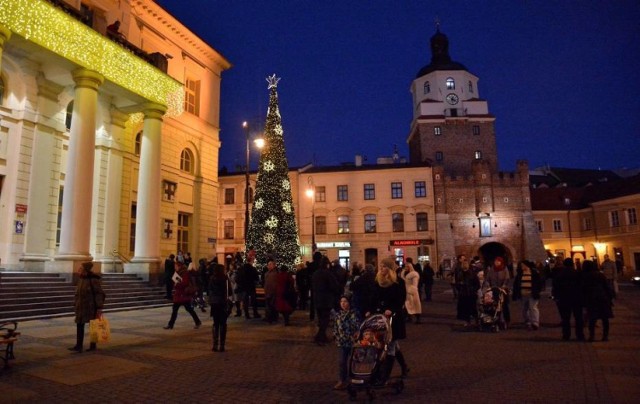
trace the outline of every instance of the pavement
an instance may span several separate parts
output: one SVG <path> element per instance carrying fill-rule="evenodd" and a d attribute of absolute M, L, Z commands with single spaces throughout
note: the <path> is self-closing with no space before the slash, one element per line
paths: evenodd
<path fill-rule="evenodd" d="M 112 341 L 93 352 L 71 353 L 66 349 L 75 344 L 75 326 L 71 317 L 20 322 L 18 330 L 23 333 L 15 346 L 15 359 L 8 370 L 0 371 L 0 402 L 57 403 L 121 402 L 126 403 L 168 402 L 265 403 L 328 403 L 349 401 L 346 392 L 331 389 L 337 380 L 337 349 L 331 345 L 320 347 L 311 342 L 316 328 L 306 312 L 296 311 L 288 328 L 281 323 L 271 325 L 257 319 L 230 318 L 226 353 L 211 352 L 211 317 L 202 312 L 203 327 L 194 330 L 192 318 L 181 308 L 174 330 L 163 330 L 170 315 L 170 307 L 106 313 L 111 324 Z M 422 324 L 407 324 L 408 338 L 400 343 L 411 370 L 400 395 L 389 389 L 376 390 L 376 402 L 411 402 L 458 403 L 462 402 L 619 403 L 637 402 L 640 391 L 640 288 L 624 287 L 614 309 L 609 342 L 562 341 L 557 310 L 546 292 L 541 300 L 541 329 L 529 332 L 521 323 L 520 302 L 512 302 L 513 325 L 509 330 L 497 333 L 470 331 L 461 327 L 455 319 L 455 303 L 447 283 L 437 279 L 432 302 L 423 302 Z M 359 394 L 358 401 L 365 400 L 366 394 Z M 400 375 L 397 364 L 392 373 Z"/>

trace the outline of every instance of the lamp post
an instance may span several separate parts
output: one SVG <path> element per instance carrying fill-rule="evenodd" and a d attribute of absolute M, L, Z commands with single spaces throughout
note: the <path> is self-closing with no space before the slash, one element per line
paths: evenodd
<path fill-rule="evenodd" d="M 249 192 L 250 182 L 249 169 L 250 159 L 249 136 L 249 129 L 248 122 L 244 121 L 242 125 L 245 133 L 246 141 L 246 151 L 245 174 L 245 217 L 244 230 L 245 252 L 247 249 L 247 243 L 249 223 Z"/>
<path fill-rule="evenodd" d="M 313 179 L 310 175 L 308 178 L 308 188 L 305 194 L 311 199 L 312 207 L 312 216 L 311 237 L 311 251 L 312 255 L 316 252 L 315 231 L 315 188 L 313 183 Z"/>
<path fill-rule="evenodd" d="M 569 254 L 571 258 L 573 258 L 573 254 L 572 253 L 573 249 L 572 240 L 571 217 L 571 199 L 567 197 L 564 198 L 564 203 L 567 208 L 568 226 L 570 247 L 569 250 Z"/>
<path fill-rule="evenodd" d="M 250 175 L 249 171 L 250 161 L 250 131 L 248 122 L 244 121 L 242 125 L 243 129 L 245 133 L 246 145 L 245 177 L 245 217 L 244 230 L 245 252 L 247 249 L 248 233 L 250 218 L 249 208 L 250 190 Z M 265 142 L 263 138 L 256 138 L 254 141 L 255 145 L 260 149 L 264 148 Z"/>

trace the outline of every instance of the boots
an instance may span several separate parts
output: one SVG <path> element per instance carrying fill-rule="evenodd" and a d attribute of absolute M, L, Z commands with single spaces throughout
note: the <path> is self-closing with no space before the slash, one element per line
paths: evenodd
<path fill-rule="evenodd" d="M 377 375 L 376 382 L 375 380 L 374 385 L 379 387 L 385 385 L 389 378 L 391 374 L 395 360 L 396 356 L 387 355 L 378 370 Z"/>
<path fill-rule="evenodd" d="M 89 349 L 86 351 L 93 351 L 97 350 L 97 347 L 96 342 L 91 342 L 90 345 Z"/>
<path fill-rule="evenodd" d="M 84 329 L 84 324 L 82 323 L 77 323 L 77 332 L 76 345 L 73 347 L 67 349 L 78 353 L 82 353 L 83 351 Z"/>
<path fill-rule="evenodd" d="M 420 314 L 415 314 L 415 324 L 420 324 L 421 322 L 420 318 Z"/>
<path fill-rule="evenodd" d="M 227 330 L 227 324 L 225 323 L 220 326 L 220 346 L 219 351 L 221 352 L 225 352 L 225 345 Z"/>
<path fill-rule="evenodd" d="M 220 329 L 219 325 L 215 324 L 212 327 L 213 340 L 213 344 L 212 351 L 217 352 L 218 352 L 218 347 L 219 339 Z"/>
<path fill-rule="evenodd" d="M 396 350 L 396 359 L 401 367 L 401 375 L 403 378 L 408 376 L 410 369 L 407 365 L 405 361 L 405 359 L 402 352 L 398 350 Z"/>

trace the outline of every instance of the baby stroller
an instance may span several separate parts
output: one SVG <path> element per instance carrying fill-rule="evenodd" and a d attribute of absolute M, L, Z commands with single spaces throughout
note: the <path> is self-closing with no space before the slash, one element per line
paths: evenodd
<path fill-rule="evenodd" d="M 400 393 L 404 387 L 404 383 L 402 379 L 380 383 L 381 371 L 381 366 L 387 355 L 387 348 L 392 339 L 391 320 L 382 314 L 374 314 L 363 321 L 359 329 L 358 340 L 351 350 L 351 354 L 349 360 L 349 383 L 347 391 L 351 400 L 356 400 L 358 390 L 363 390 L 367 392 L 369 399 L 373 400 L 375 396 L 374 388 L 380 387 L 389 386 L 395 389 L 396 393 Z"/>
<path fill-rule="evenodd" d="M 478 324 L 480 331 L 487 331 L 498 332 L 502 323 L 502 315 L 503 305 L 508 292 L 505 289 L 497 287 L 481 290 L 478 303 Z"/>

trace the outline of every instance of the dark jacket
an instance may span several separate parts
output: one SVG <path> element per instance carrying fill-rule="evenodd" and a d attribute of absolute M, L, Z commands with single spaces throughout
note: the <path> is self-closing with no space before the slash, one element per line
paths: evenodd
<path fill-rule="evenodd" d="M 582 298 L 581 294 L 580 275 L 577 271 L 570 267 L 564 266 L 556 272 L 553 277 L 552 288 L 552 295 L 558 304 L 580 305 Z"/>
<path fill-rule="evenodd" d="M 225 305 L 231 291 L 231 284 L 229 279 L 227 275 L 222 277 L 211 276 L 208 286 L 208 290 L 209 302 L 211 306 Z"/>
<path fill-rule="evenodd" d="M 312 280 L 312 293 L 314 305 L 316 309 L 329 309 L 334 307 L 340 295 L 341 291 L 338 281 L 332 272 L 328 269 L 318 269 L 313 273 Z"/>
<path fill-rule="evenodd" d="M 542 280 L 540 275 L 538 271 L 534 269 L 531 269 L 531 297 L 535 299 L 540 299 L 540 296 L 542 288 Z M 522 298 L 522 271 L 518 271 L 515 278 L 513 288 L 513 295 L 512 297 L 514 301 Z"/>
<path fill-rule="evenodd" d="M 582 296 L 584 305 L 586 308 L 590 319 L 612 318 L 613 316 L 611 301 L 613 296 L 605 275 L 597 270 L 583 271 L 582 278 Z"/>
<path fill-rule="evenodd" d="M 106 296 L 102 288 L 101 277 L 93 272 L 84 272 L 79 278 L 76 288 L 75 297 L 75 322 L 79 324 L 83 323 L 87 323 L 91 320 L 96 318 L 97 311 L 103 309 L 104 303 Z"/>
<path fill-rule="evenodd" d="M 255 293 L 256 285 L 259 280 L 259 275 L 256 268 L 252 265 L 248 263 L 244 263 L 238 270 L 236 277 L 236 286 L 239 292 L 244 292 Z"/>
<path fill-rule="evenodd" d="M 377 282 L 374 291 L 374 300 L 376 303 L 376 310 L 383 314 L 385 310 L 390 310 L 393 316 L 392 321 L 392 340 L 406 339 L 406 327 L 403 309 L 404 303 L 406 299 L 406 288 L 404 282 L 401 278 L 397 278 L 397 282 L 387 287 L 381 287 Z"/>
<path fill-rule="evenodd" d="M 353 306 L 363 318 L 366 312 L 373 312 L 376 310 L 375 293 L 376 284 L 375 279 L 375 273 L 372 271 L 365 270 L 361 275 L 350 284 L 350 289 L 353 293 L 352 302 Z"/>

